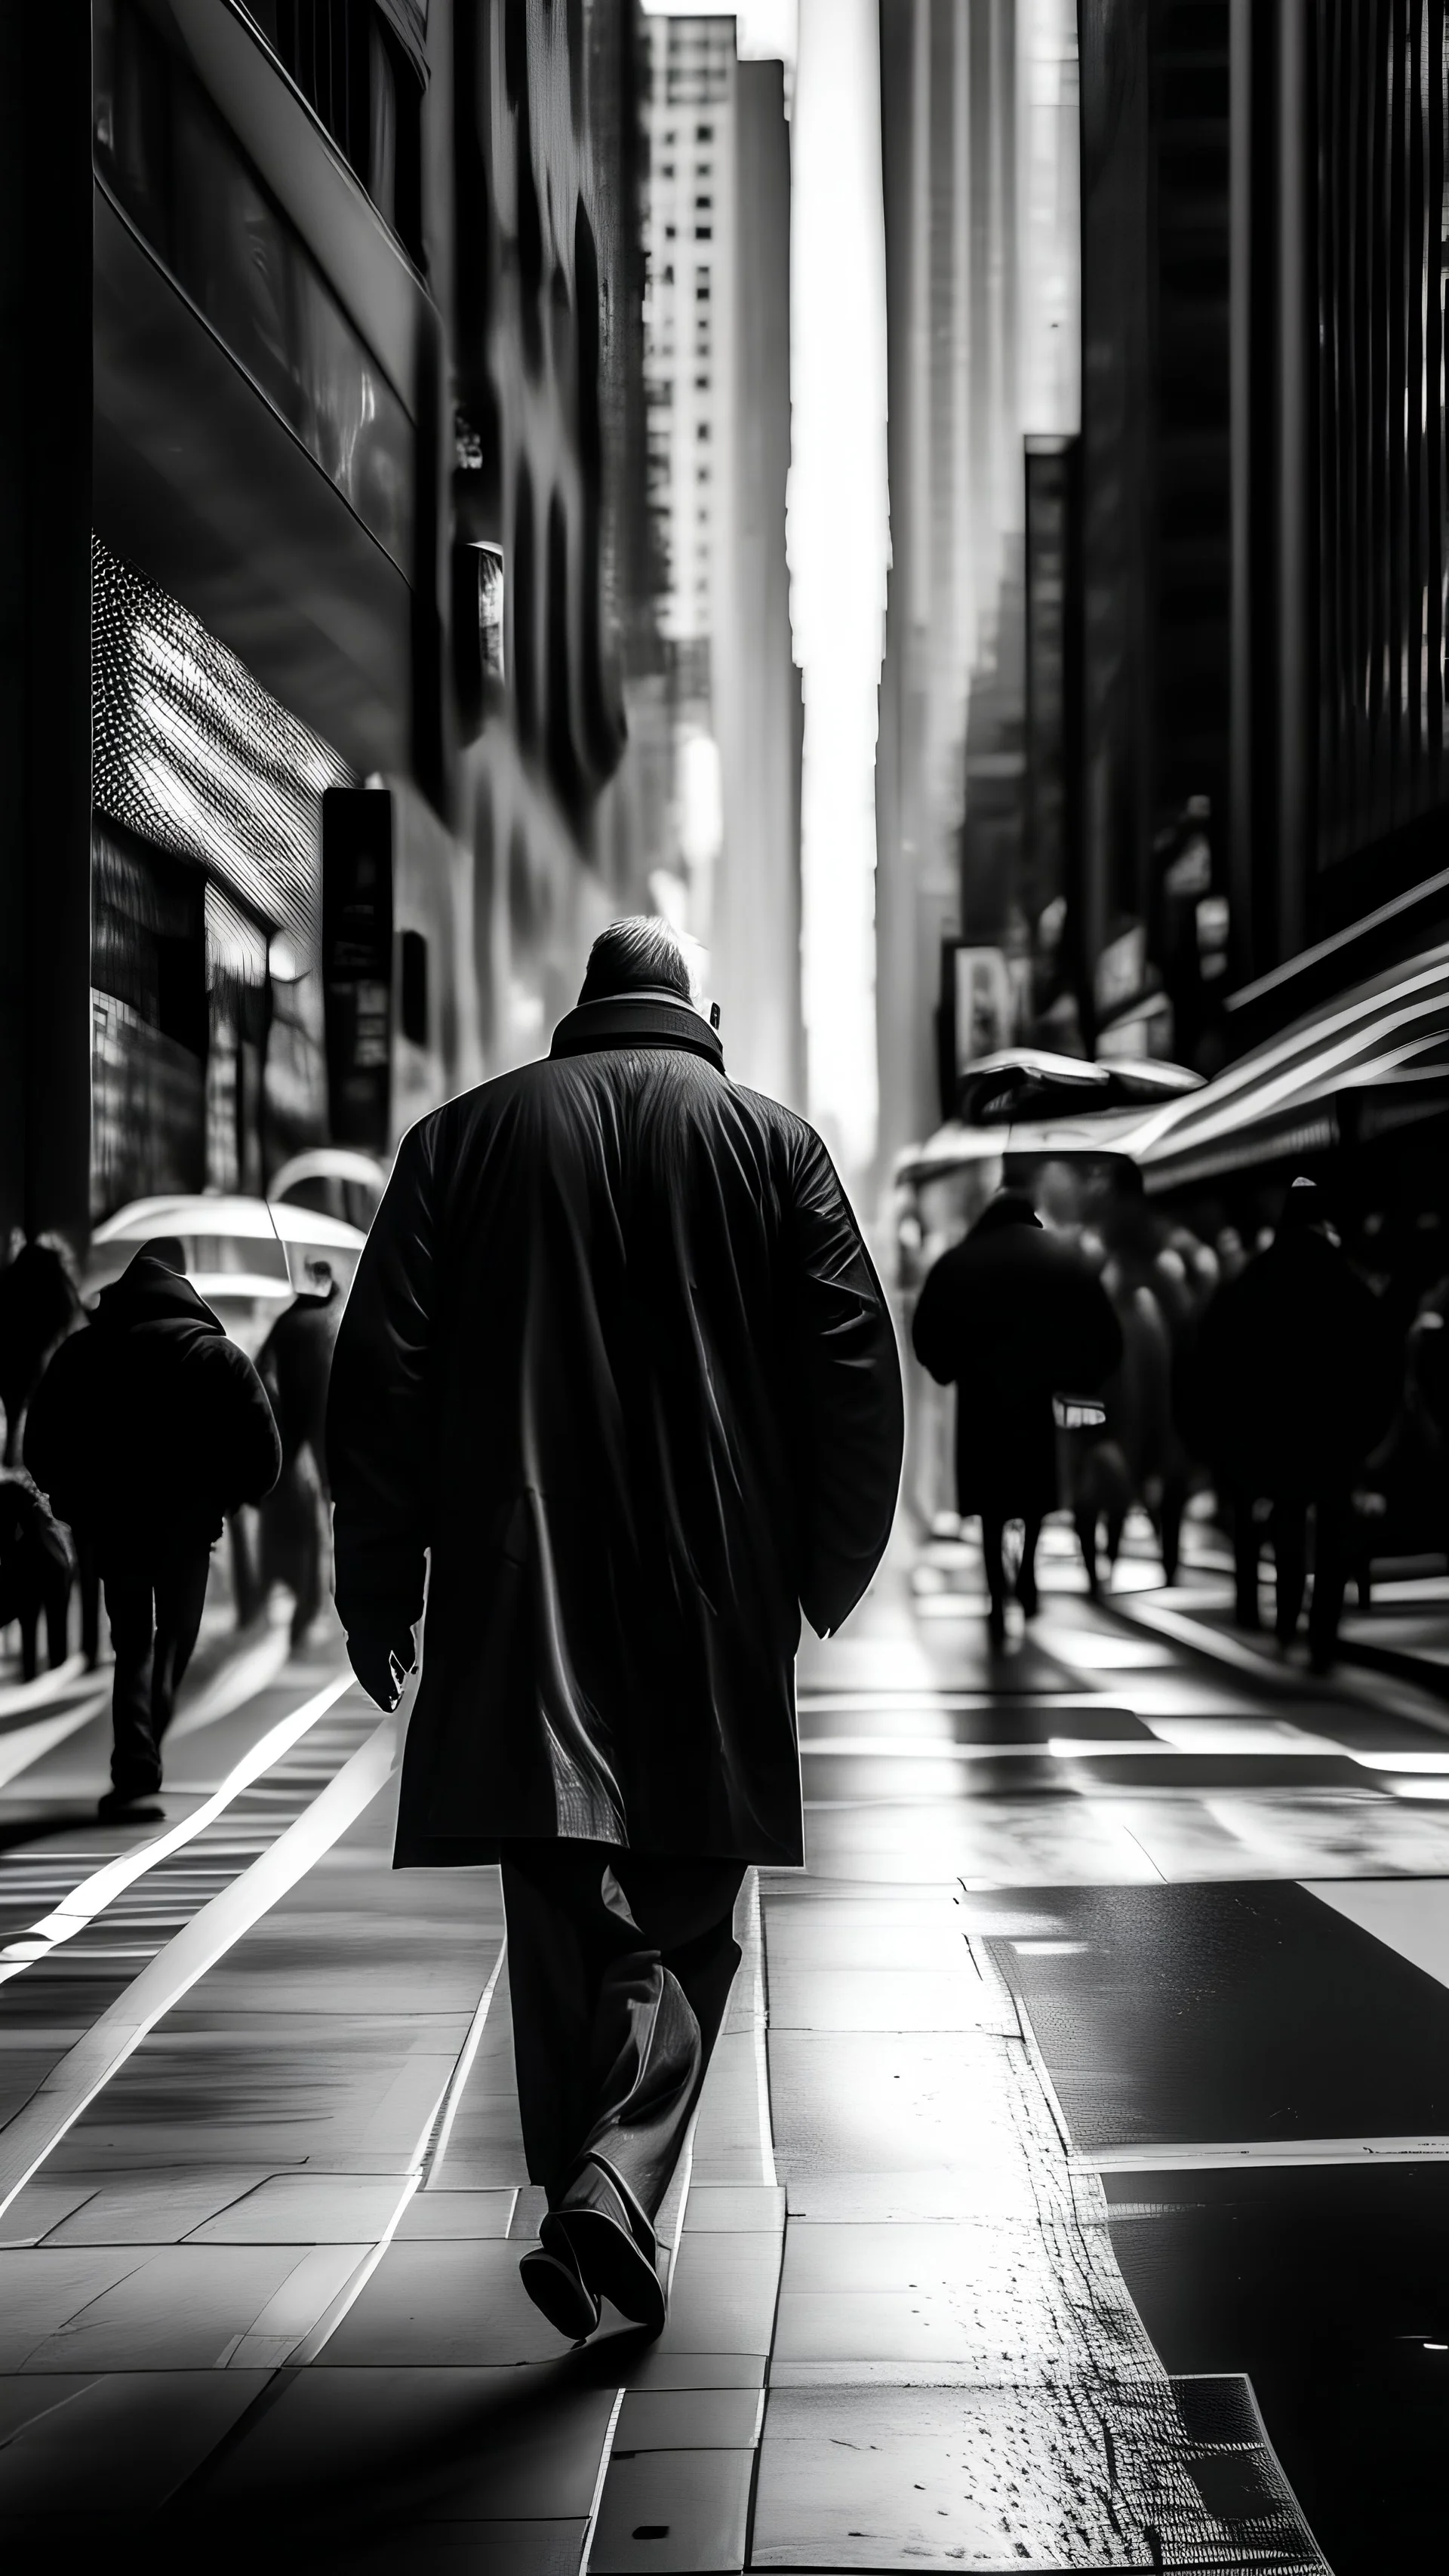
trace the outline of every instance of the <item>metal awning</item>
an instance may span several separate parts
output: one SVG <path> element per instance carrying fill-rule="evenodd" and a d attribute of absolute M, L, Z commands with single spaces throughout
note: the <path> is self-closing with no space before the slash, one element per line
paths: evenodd
<path fill-rule="evenodd" d="M 1150 1113 L 1138 1123 L 1124 1147 L 1140 1165 L 1149 1191 L 1157 1192 L 1379 1136 L 1449 1109 L 1449 943 L 1364 984 L 1244 1057 L 1195 1093 Z"/>

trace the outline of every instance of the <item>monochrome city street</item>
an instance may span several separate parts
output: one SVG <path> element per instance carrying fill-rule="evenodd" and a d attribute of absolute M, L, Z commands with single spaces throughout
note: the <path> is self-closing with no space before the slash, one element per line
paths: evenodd
<path fill-rule="evenodd" d="M 94 0 L 0 13 L 5 729 L 0 935 L 0 2544 L 7 2567 L 293 2576 L 881 2576 L 906 2569 L 1393 2576 L 1449 2563 L 1449 163 L 1449 5 L 1435 0 Z"/>

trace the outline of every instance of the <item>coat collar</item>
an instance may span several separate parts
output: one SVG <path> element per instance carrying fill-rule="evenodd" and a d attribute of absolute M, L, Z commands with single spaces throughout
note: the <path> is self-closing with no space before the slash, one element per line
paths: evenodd
<path fill-rule="evenodd" d="M 700 1055 L 724 1072 L 723 1045 L 716 1031 L 689 1006 L 665 994 L 649 992 L 622 995 L 578 1006 L 556 1026 L 550 1051 L 551 1060 L 588 1053 L 643 1048 L 676 1048 Z"/>

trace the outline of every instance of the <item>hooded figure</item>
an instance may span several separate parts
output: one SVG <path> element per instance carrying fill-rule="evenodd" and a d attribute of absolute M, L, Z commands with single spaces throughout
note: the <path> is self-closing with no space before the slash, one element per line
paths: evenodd
<path fill-rule="evenodd" d="M 530 2174 L 550 2195 L 540 2251 L 524 2260 L 528 2291 L 563 2332 L 588 2333 L 605 2294 L 639 2323 L 663 2323 L 652 2222 L 674 2167 L 738 1959 L 730 1918 L 746 1863 L 798 1864 L 804 1849 L 792 1670 L 802 1611 L 822 1635 L 840 1626 L 870 1582 L 891 1527 L 901 1457 L 902 1403 L 894 1336 L 882 1293 L 824 1144 L 798 1116 L 728 1079 L 719 1038 L 692 999 L 688 961 L 663 922 L 617 923 L 596 942 L 579 1006 L 559 1024 L 548 1056 L 446 1104 L 406 1137 L 350 1292 L 334 1359 L 326 1441 L 335 1503 L 336 1596 L 356 1670 L 384 1706 L 396 1698 L 428 1589 L 421 1682 L 406 1741 L 396 1861 L 463 1866 L 502 1856 L 521 2113 Z"/>
<path fill-rule="evenodd" d="M 51 1354 L 61 1340 L 83 1321 L 83 1310 L 64 1246 L 44 1236 L 22 1242 L 0 1272 L 0 1399 L 6 1418 L 4 1464 L 11 1468 L 20 1462 L 25 1412 Z"/>
<path fill-rule="evenodd" d="M 113 1784 L 101 1810 L 112 1815 L 153 1798 L 161 1779 L 160 1744 L 200 1625 L 211 1549 L 227 1513 L 268 1493 L 280 1467 L 280 1445 L 268 1400 L 256 1371 L 182 1273 L 180 1246 L 165 1239 L 142 1247 L 118 1281 L 101 1293 L 92 1323 L 60 1344 L 31 1403 L 25 1438 L 26 1466 L 56 1512 L 94 1553 L 104 1585 L 115 1654 Z"/>
<path fill-rule="evenodd" d="M 1006 1520 L 1020 1518 L 1026 1531 L 1016 1590 L 1026 1617 L 1036 1612 L 1035 1549 L 1042 1519 L 1058 1500 L 1054 1394 L 1094 1394 L 1122 1357 L 1122 1336 L 1111 1305 L 1086 1261 L 1073 1247 L 1046 1231 L 1027 1197 L 1005 1190 L 990 1202 L 965 1239 L 942 1256 L 927 1277 L 914 1313 L 913 1342 L 916 1356 L 938 1382 L 957 1387 L 956 1457 L 959 1512 L 981 1516 L 993 1639 L 1005 1634 L 1005 1575 L 1002 1541 Z"/>
<path fill-rule="evenodd" d="M 1349 1539 L 1349 1503 L 1354 1477 L 1389 1425 L 1398 1394 L 1401 1360 L 1381 1302 L 1354 1272 L 1329 1232 L 1322 1193 L 1313 1182 L 1300 1178 L 1290 1187 L 1274 1242 L 1216 1292 L 1204 1319 L 1187 1388 L 1189 1440 L 1210 1463 L 1233 1509 L 1239 1624 L 1258 1626 L 1257 1542 L 1252 1506 L 1263 1497 L 1272 1501 L 1279 1639 L 1286 1644 L 1296 1629 L 1306 1583 L 1306 1516 L 1315 1507 L 1317 1563 L 1308 1642 L 1316 1665 L 1331 1659 L 1342 1601 Z"/>

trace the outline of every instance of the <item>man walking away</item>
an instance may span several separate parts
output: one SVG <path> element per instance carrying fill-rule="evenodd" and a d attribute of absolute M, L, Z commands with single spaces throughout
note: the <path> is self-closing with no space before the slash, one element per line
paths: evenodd
<path fill-rule="evenodd" d="M 870 1582 L 892 1524 L 903 1436 L 899 1368 L 885 1301 L 824 1145 L 796 1115 L 731 1082 L 674 933 L 651 919 L 617 922 L 595 942 L 578 1006 L 557 1027 L 549 1055 L 447 1104 L 408 1136 L 358 1269 L 336 1348 L 328 1421 L 339 1607 L 357 1674 L 383 1707 L 396 1704 L 428 1586 L 422 1677 L 406 1743 L 395 1857 L 398 1865 L 502 1862 L 519 2097 L 529 2175 L 548 2195 L 540 2243 L 522 2265 L 528 2293 L 561 2331 L 578 2338 L 597 2325 L 602 2297 L 653 2330 L 664 2322 L 653 2222 L 676 2164 L 738 1962 L 731 1912 L 747 1864 L 799 1865 L 804 1854 L 792 1672 L 802 1609 L 821 1635 L 837 1629 Z"/>
<path fill-rule="evenodd" d="M 92 1324 L 60 1344 L 32 1401 L 25 1434 L 26 1465 L 58 1515 L 94 1550 L 102 1578 L 115 1655 L 112 1786 L 101 1802 L 102 1817 L 148 1817 L 161 1782 L 161 1745 L 200 1626 L 211 1550 L 227 1513 L 268 1493 L 279 1471 L 281 1445 L 257 1371 L 186 1279 L 181 1244 L 165 1238 L 147 1244 L 99 1299 Z"/>
<path fill-rule="evenodd" d="M 295 1596 L 291 1640 L 294 1652 L 304 1647 L 323 1602 L 326 1546 L 325 1516 L 328 1499 L 325 1418 L 332 1360 L 343 1304 L 329 1263 L 320 1260 L 309 1264 L 310 1289 L 299 1293 L 277 1319 L 257 1356 L 257 1369 L 271 1403 L 281 1441 L 282 1471 L 262 1511 L 262 1570 L 264 1586 L 280 1579 Z"/>
<path fill-rule="evenodd" d="M 1019 1517 L 1025 1528 L 1016 1595 L 1028 1620 L 1037 1610 L 1035 1555 L 1042 1519 L 1057 1502 L 1057 1455 L 1053 1395 L 1093 1395 L 1122 1358 L 1122 1335 L 1108 1298 L 1081 1253 L 1044 1229 L 1029 1198 L 1006 1190 L 989 1203 L 966 1238 L 942 1255 L 924 1282 L 912 1325 L 915 1356 L 937 1381 L 957 1387 L 956 1456 L 959 1512 L 980 1515 L 989 1601 L 988 1630 L 994 1646 L 1006 1638 L 1004 1536 L 1007 1521 Z"/>
<path fill-rule="evenodd" d="M 1239 1626 L 1259 1627 L 1257 1501 L 1268 1498 L 1276 1574 L 1276 1633 L 1281 1644 L 1290 1643 L 1298 1625 L 1307 1579 L 1307 1519 L 1311 1508 L 1315 1525 L 1315 1569 L 1308 1630 L 1311 1663 L 1322 1671 L 1333 1659 L 1348 1567 L 1353 1479 L 1393 1417 L 1400 1371 L 1392 1330 L 1378 1299 L 1351 1269 L 1329 1226 L 1322 1191 L 1301 1177 L 1291 1185 L 1273 1244 L 1216 1292 L 1204 1320 L 1189 1389 L 1191 1429 L 1232 1507 Z"/>

